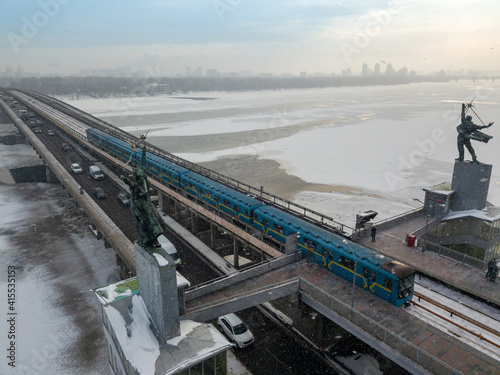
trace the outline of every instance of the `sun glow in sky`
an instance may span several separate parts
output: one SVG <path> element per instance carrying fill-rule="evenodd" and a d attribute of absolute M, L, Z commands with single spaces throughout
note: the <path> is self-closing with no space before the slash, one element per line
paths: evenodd
<path fill-rule="evenodd" d="M 168 74 L 184 72 L 186 66 L 217 69 L 222 72 L 250 70 L 254 73 L 263 72 L 298 74 L 302 71 L 336 73 L 347 68 L 359 73 L 364 62 L 371 66 L 378 62 L 382 69 L 391 62 L 396 70 L 404 66 L 420 73 L 429 73 L 441 70 L 479 70 L 492 72 L 499 69 L 500 53 L 500 26 L 498 22 L 500 3 L 490 0 L 473 2 L 460 0 L 383 1 L 367 0 L 344 1 L 310 0 L 158 0 L 151 1 L 123 0 L 47 0 L 32 1 L 0 0 L 0 73 L 8 66 L 15 70 L 20 66 L 28 72 L 76 74 L 82 69 L 113 69 L 123 67 L 134 69 L 147 69 Z"/>

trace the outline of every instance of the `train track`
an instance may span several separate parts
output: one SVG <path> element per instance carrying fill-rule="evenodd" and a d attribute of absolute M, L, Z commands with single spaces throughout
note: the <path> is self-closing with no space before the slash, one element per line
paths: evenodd
<path fill-rule="evenodd" d="M 412 306 L 408 309 L 409 313 L 450 334 L 471 346 L 477 348 L 491 357 L 500 360 L 500 321 L 493 317 L 489 314 L 455 300 L 421 285 L 415 284 L 414 300 L 412 302 Z"/>
<path fill-rule="evenodd" d="M 337 222 L 331 218 L 316 211 L 281 198 L 257 188 L 193 163 L 162 150 L 147 142 L 143 142 L 149 152 L 186 168 L 238 191 L 261 201 L 266 205 L 273 206 L 301 219 L 339 236 L 350 239 L 354 229 L 344 224 Z M 30 91 L 16 90 L 12 94 L 17 97 L 21 96 L 26 105 L 37 105 L 39 109 L 51 115 L 62 124 L 70 124 L 64 127 L 79 137 L 86 138 L 85 128 L 96 128 L 120 139 L 137 144 L 138 138 L 68 104 L 46 95 Z M 30 102 L 34 98 L 38 103 Z"/>

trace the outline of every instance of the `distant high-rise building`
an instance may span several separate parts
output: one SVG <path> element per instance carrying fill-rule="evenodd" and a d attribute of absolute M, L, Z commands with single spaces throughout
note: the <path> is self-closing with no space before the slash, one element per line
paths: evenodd
<path fill-rule="evenodd" d="M 368 74 L 368 65 L 367 63 L 363 63 L 362 68 L 362 76 L 367 76 Z"/>
<path fill-rule="evenodd" d="M 380 73 L 380 64 L 378 63 L 376 63 L 374 67 L 374 73 L 375 75 L 379 75 Z"/>
<path fill-rule="evenodd" d="M 305 71 L 301 71 L 300 74 L 301 77 L 306 77 L 307 76 L 307 72 Z"/>
<path fill-rule="evenodd" d="M 386 76 L 393 75 L 394 75 L 395 72 L 391 63 L 388 63 L 386 69 L 385 74 Z"/>

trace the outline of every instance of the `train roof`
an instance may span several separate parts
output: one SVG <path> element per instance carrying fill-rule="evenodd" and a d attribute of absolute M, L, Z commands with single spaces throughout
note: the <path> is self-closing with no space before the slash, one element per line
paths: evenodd
<path fill-rule="evenodd" d="M 263 203 L 256 199 L 248 196 L 233 189 L 225 186 L 208 178 L 199 175 L 193 172 L 188 173 L 183 175 L 182 177 L 187 179 L 200 185 L 204 186 L 215 193 L 219 192 L 218 193 L 227 197 L 232 200 L 253 208 L 259 206 L 263 205 Z"/>
<path fill-rule="evenodd" d="M 98 129 L 93 128 L 91 129 L 87 129 L 87 133 L 95 133 L 95 134 L 100 136 L 106 139 L 112 137 L 112 136 Z"/>
<path fill-rule="evenodd" d="M 395 260 L 393 260 L 380 267 L 384 270 L 394 275 L 399 279 L 403 279 L 413 275 L 416 271 L 411 267 L 405 264 Z"/>
<path fill-rule="evenodd" d="M 188 172 L 189 170 L 183 167 L 169 161 L 156 155 L 152 154 L 148 152 L 147 157 L 148 161 L 153 162 L 154 162 L 159 165 L 163 166 L 172 170 L 176 171 L 177 173 Z"/>

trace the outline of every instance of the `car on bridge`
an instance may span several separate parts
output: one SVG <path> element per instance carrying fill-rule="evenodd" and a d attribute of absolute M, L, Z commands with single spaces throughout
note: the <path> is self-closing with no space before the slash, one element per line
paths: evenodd
<path fill-rule="evenodd" d="M 54 136 L 54 132 L 53 131 L 49 129 L 48 131 L 47 129 L 47 134 L 50 136 Z"/>
<path fill-rule="evenodd" d="M 93 195 L 98 199 L 106 199 L 107 196 L 103 189 L 99 187 L 97 187 L 93 189 Z"/>
<path fill-rule="evenodd" d="M 237 315 L 231 313 L 218 317 L 218 323 L 219 329 L 233 342 L 240 348 L 244 348 L 250 345 L 254 342 L 254 337 L 252 333 Z"/>
<path fill-rule="evenodd" d="M 42 133 L 41 129 L 37 127 L 38 128 L 34 128 L 34 133 Z"/>
<path fill-rule="evenodd" d="M 125 206 L 129 206 L 130 204 L 130 198 L 131 198 L 129 194 L 125 192 L 119 192 L 118 196 L 118 200 Z"/>
<path fill-rule="evenodd" d="M 81 167 L 78 163 L 74 163 L 72 164 L 71 165 L 71 169 L 74 174 L 79 174 L 83 173 L 83 169 Z"/>

